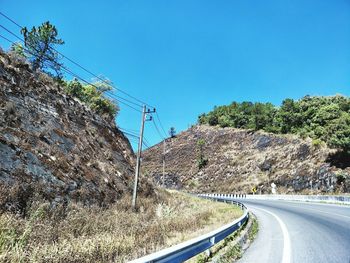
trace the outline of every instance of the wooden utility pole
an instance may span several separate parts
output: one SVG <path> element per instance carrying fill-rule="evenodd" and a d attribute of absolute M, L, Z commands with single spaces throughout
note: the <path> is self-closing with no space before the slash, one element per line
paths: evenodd
<path fill-rule="evenodd" d="M 155 111 L 155 109 L 154 108 L 151 112 L 148 108 L 147 112 L 145 104 L 143 107 L 141 124 L 139 141 L 138 144 L 138 148 L 136 165 L 134 181 L 134 185 L 132 201 L 132 207 L 135 211 L 136 207 L 137 191 L 138 184 L 138 180 L 140 172 L 141 157 L 143 140 L 144 127 L 145 121 L 147 121 L 152 120 L 152 116 L 150 116 L 150 119 L 146 119 L 146 114 L 154 113 Z"/>

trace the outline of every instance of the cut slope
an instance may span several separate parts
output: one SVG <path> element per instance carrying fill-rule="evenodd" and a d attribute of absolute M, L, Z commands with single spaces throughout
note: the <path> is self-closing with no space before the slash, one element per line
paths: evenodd
<path fill-rule="evenodd" d="M 71 96 L 65 94 L 62 88 L 49 77 L 41 72 L 36 77 L 28 65 L 12 56 L 1 52 L 0 57 L 0 184 L 2 192 L 14 185 L 29 195 L 39 192 L 49 199 L 59 200 L 68 196 L 77 200 L 89 203 L 109 203 L 115 200 L 125 193 L 131 191 L 134 161 L 134 155 L 129 142 L 123 134 L 116 127 L 113 120 L 104 118 L 92 111 L 85 105 Z M 153 188 L 143 180 L 141 184 L 140 191 L 147 194 L 153 194 Z"/>
<path fill-rule="evenodd" d="M 278 192 L 298 192 L 302 191 L 325 192 L 349 192 L 350 181 L 349 176 L 350 172 L 349 168 L 343 170 L 335 167 L 331 167 L 327 160 L 329 154 L 333 152 L 324 145 L 313 145 L 311 140 L 303 140 L 295 136 L 285 136 L 239 129 L 212 127 L 203 125 L 193 127 L 171 139 L 167 139 L 167 151 L 165 155 L 166 171 L 165 178 L 162 174 L 162 165 L 163 147 L 161 143 L 143 152 L 144 171 L 158 183 L 167 187 L 184 188 L 190 191 L 205 192 L 219 191 L 224 192 L 250 192 L 253 187 L 264 193 L 271 191 L 270 183 L 276 183 Z M 204 141 L 203 154 L 208 161 L 202 169 L 198 168 L 199 149 L 198 144 L 199 139 Z"/>

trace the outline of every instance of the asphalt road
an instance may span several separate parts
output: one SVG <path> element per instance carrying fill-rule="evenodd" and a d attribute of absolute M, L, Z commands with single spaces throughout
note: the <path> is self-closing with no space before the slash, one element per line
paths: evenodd
<path fill-rule="evenodd" d="M 237 262 L 244 263 L 262 263 L 266 262 L 271 263 L 302 263 L 306 262 L 325 263 L 350 263 L 350 207 L 337 205 L 315 204 L 298 202 L 280 201 L 270 201 L 239 199 L 257 216 L 259 223 L 259 232 L 257 238 L 244 254 L 242 259 Z"/>

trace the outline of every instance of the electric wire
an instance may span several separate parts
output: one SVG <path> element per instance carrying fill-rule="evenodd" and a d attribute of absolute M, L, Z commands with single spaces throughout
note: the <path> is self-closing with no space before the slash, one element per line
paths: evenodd
<path fill-rule="evenodd" d="M 138 138 L 135 138 L 131 136 L 132 137 L 128 137 L 129 140 L 132 141 L 134 142 L 132 143 L 138 144 L 139 141 Z M 146 148 L 150 148 L 149 144 L 147 144 L 144 140 L 142 144 L 144 145 L 142 146 L 145 146 Z"/>
<path fill-rule="evenodd" d="M 98 89 L 98 87 L 92 83 L 84 79 L 67 68 L 63 66 L 60 68 L 67 73 L 80 80 L 87 84 L 92 86 Z M 111 98 L 124 105 L 140 113 L 142 113 L 141 110 L 138 109 L 128 104 L 127 103 L 115 98 L 113 94 L 112 96 L 110 93 L 105 95 L 110 98 Z"/>
<path fill-rule="evenodd" d="M 13 36 L 16 37 L 16 38 L 24 43 L 25 42 L 24 39 L 23 39 L 8 29 L 2 25 L 0 23 L 0 27 L 6 31 Z"/>
<path fill-rule="evenodd" d="M 70 75 L 71 75 L 74 77 L 78 78 L 82 81 L 90 85 L 94 85 L 93 84 L 87 81 L 76 74 L 67 68 L 66 67 L 62 67 L 63 71 L 64 71 Z M 136 139 L 139 139 L 139 136 L 136 135 L 131 133 L 136 131 L 127 131 L 126 129 L 118 127 L 124 132 L 122 133 L 124 133 Z M 117 101 L 127 106 L 132 108 L 137 111 L 141 113 L 141 111 L 119 100 Z M 10 43 L 14 44 L 15 42 L 12 41 L 4 36 L 0 34 L 0 37 L 9 42 Z M 143 144 L 148 148 L 149 148 L 149 144 L 148 140 L 144 137 L 144 141 Z M 113 100 L 113 95 L 115 96 L 117 95 L 111 94 L 110 94 Z M 28 50 L 24 48 L 26 51 L 27 52 L 31 54 Z M 119 98 L 123 99 L 122 97 Z"/>
<path fill-rule="evenodd" d="M 110 91 L 106 91 L 105 94 L 106 96 L 111 98 L 124 105 L 142 114 L 141 110 L 138 109 L 132 106 L 125 102 L 126 101 L 140 107 L 142 106 L 131 101 L 120 96 L 114 94 Z M 90 85 L 98 89 L 98 87 L 92 83 L 84 79 L 77 74 L 73 72 L 69 69 L 66 67 L 62 65 L 60 65 L 61 70 L 78 79 L 89 85 Z M 5 27 L 0 24 L 1 29 L 2 28 L 15 37 L 24 43 L 24 40 Z M 5 37 L 1 35 L 2 38 L 13 44 L 15 44 L 16 43 L 12 41 Z M 34 55 L 34 54 L 24 47 L 23 49 L 28 53 L 32 55 Z M 123 101 L 120 100 L 125 100 Z"/>
<path fill-rule="evenodd" d="M 141 112 L 141 111 L 130 105 L 128 103 L 132 104 L 136 106 L 143 107 L 139 104 L 115 94 L 111 91 L 105 91 L 105 95 L 125 105 L 136 111 Z M 97 75 L 92 72 L 78 63 L 68 57 L 62 53 L 53 48 L 51 48 L 64 58 L 66 59 L 86 72 L 108 85 L 112 84 L 104 79 Z M 168 136 L 161 121 L 158 112 L 156 112 L 156 116 L 160 126 L 165 136 L 162 135 L 153 117 L 153 122 L 159 136 L 164 140 Z M 97 88 L 95 85 L 84 79 L 61 64 L 60 66 L 63 70 L 70 75 L 79 79 L 84 82 Z M 115 88 L 116 90 L 137 101 L 151 108 L 155 108 L 154 107 L 143 101 L 131 95 L 124 91 L 119 88 Z M 13 32 L 2 25 L 0 27 L 13 36 L 24 43 L 26 42 Z M 0 14 L 18 27 L 22 29 L 23 27 L 6 15 L 0 11 Z M 0 37 L 14 44 L 15 43 L 2 35 Z M 28 53 L 32 54 L 26 50 Z"/>
<path fill-rule="evenodd" d="M 155 121 L 154 122 L 154 118 L 152 118 L 152 121 L 155 127 L 158 134 L 162 140 L 166 140 L 165 139 L 162 135 Z"/>
<path fill-rule="evenodd" d="M 135 142 L 138 142 L 139 138 L 140 137 L 136 135 L 125 131 L 122 132 L 125 134 L 127 135 L 125 136 L 131 136 L 130 140 L 132 139 L 136 139 L 137 141 Z M 64 68 L 63 70 L 67 72 L 68 74 L 73 75 L 73 76 L 78 78 L 85 82 L 90 84 L 90 83 L 82 79 L 78 76 L 72 72 L 71 72 L 67 69 Z M 149 145 L 149 144 L 148 140 L 145 138 L 144 137 L 143 145 L 147 148 L 151 147 Z M 7 41 L 11 43 L 15 43 L 12 41 L 0 34 L 0 37 Z M 121 101 L 118 101 L 121 103 L 133 108 L 134 109 L 139 112 L 142 112 L 125 103 Z"/>
<path fill-rule="evenodd" d="M 159 116 L 158 112 L 156 112 L 156 116 L 160 125 L 161 128 L 164 133 L 166 139 L 167 135 L 167 134 L 164 128 L 164 126 L 163 126 Z"/>
<path fill-rule="evenodd" d="M 64 58 L 66 59 L 86 72 L 103 82 L 109 85 L 111 84 L 96 74 L 92 72 L 77 62 L 68 57 L 54 48 L 50 48 L 52 49 Z M 116 88 L 118 91 L 140 103 L 146 105 L 151 108 L 155 108 L 154 107 L 147 103 L 131 95 L 123 90 L 119 88 Z M 9 17 L 1 12 L 0 11 L 0 15 L 1 15 L 17 26 L 22 29 L 23 27 L 19 25 L 19 24 Z M 15 36 L 16 38 L 21 39 L 13 33 L 6 29 L 5 27 L 1 26 L 3 28 L 11 34 Z"/>
<path fill-rule="evenodd" d="M 138 133 L 129 129 L 122 128 L 118 126 L 118 129 L 122 131 L 122 132 L 131 136 L 135 138 L 139 139 L 139 135 L 137 134 Z M 144 140 L 146 144 L 150 144 L 147 138 L 144 135 L 143 140 Z"/>
<path fill-rule="evenodd" d="M 13 42 L 7 38 L 0 34 L 0 37 L 4 39 L 9 42 L 13 43 L 15 42 Z"/>
<path fill-rule="evenodd" d="M 62 53 L 53 48 L 51 48 L 63 57 L 86 72 L 100 80 L 108 85 L 111 85 L 107 81 L 92 72 L 78 63 L 68 57 Z M 148 106 L 149 107 L 154 108 L 154 107 L 143 101 L 131 95 L 119 88 L 116 88 L 118 91 L 143 104 Z M 21 29 L 24 28 L 15 21 L 8 16 L 1 12 L 0 11 L 0 15 L 1 15 L 14 24 Z M 161 121 L 158 112 L 156 112 L 156 116 L 160 125 L 161 128 L 165 136 L 167 138 L 167 134 Z M 1 28 L 2 28 L 15 37 L 23 42 L 25 42 L 24 40 L 9 30 L 5 27 L 1 25 L 0 24 Z M 128 102 L 136 106 L 138 106 L 142 107 L 142 105 L 136 103 L 117 95 L 113 95 L 120 99 Z M 111 93 L 113 92 L 106 91 L 106 93 Z M 121 104 L 128 105 L 125 102 Z"/>
<path fill-rule="evenodd" d="M 16 22 L 6 15 L 0 11 L 0 15 L 1 15 L 7 19 L 20 28 L 22 28 L 22 26 L 21 26 Z"/>

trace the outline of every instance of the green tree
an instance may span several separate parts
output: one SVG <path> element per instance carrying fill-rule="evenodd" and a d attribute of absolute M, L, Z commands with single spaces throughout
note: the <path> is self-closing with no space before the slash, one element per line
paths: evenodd
<path fill-rule="evenodd" d="M 10 50 L 19 57 L 24 58 L 26 58 L 26 56 L 23 45 L 21 43 L 17 43 L 17 42 L 12 44 Z"/>
<path fill-rule="evenodd" d="M 197 145 L 199 154 L 197 159 L 198 169 L 202 169 L 203 167 L 207 165 L 208 161 L 208 160 L 204 155 L 204 149 L 205 141 L 203 139 L 199 139 L 197 142 Z"/>
<path fill-rule="evenodd" d="M 198 123 L 200 124 L 204 124 L 208 123 L 207 116 L 205 113 L 202 113 L 202 114 L 198 116 Z"/>
<path fill-rule="evenodd" d="M 66 92 L 76 97 L 81 101 L 85 103 L 92 109 L 98 113 L 102 115 L 106 115 L 113 118 L 118 114 L 119 108 L 116 102 L 109 99 L 104 96 L 104 92 L 108 91 L 112 89 L 110 82 L 106 81 L 98 81 L 91 84 L 84 85 L 77 80 L 78 79 L 74 79 L 66 84 Z"/>
<path fill-rule="evenodd" d="M 274 106 L 270 103 L 262 104 L 264 103 L 255 103 L 253 107 L 253 112 L 252 112 L 254 124 L 254 128 L 255 130 L 266 129 L 266 128 L 271 126 L 273 122 L 274 113 L 275 111 Z"/>
<path fill-rule="evenodd" d="M 61 68 L 62 64 L 59 61 L 59 54 L 54 49 L 56 45 L 60 45 L 64 44 L 64 41 L 58 37 L 58 32 L 55 26 L 54 26 L 48 21 L 37 27 L 33 27 L 29 32 L 26 27 L 22 28 L 21 33 L 23 34 L 25 42 L 25 46 L 27 50 L 26 53 L 30 62 L 32 63 L 33 69 L 35 72 L 38 68 L 44 71 L 48 69 L 48 73 L 54 72 L 57 76 L 61 76 Z"/>
<path fill-rule="evenodd" d="M 82 100 L 82 99 L 84 92 L 84 88 L 82 84 L 75 78 L 73 80 L 67 83 L 66 88 L 67 93 L 76 97 Z"/>
<path fill-rule="evenodd" d="M 339 118 L 332 120 L 328 126 L 327 125 L 326 136 L 326 142 L 328 142 L 328 145 L 333 147 L 336 148 L 342 149 L 349 154 L 350 154 L 350 113 L 344 112 L 342 112 L 339 117 Z"/>
<path fill-rule="evenodd" d="M 176 134 L 176 132 L 175 127 L 171 127 L 169 131 L 169 134 L 171 138 L 174 138 Z"/>
<path fill-rule="evenodd" d="M 282 103 L 282 105 L 279 111 L 279 115 L 281 122 L 279 123 L 281 126 L 281 132 L 284 133 L 290 133 L 294 130 L 292 129 L 298 128 L 301 123 L 299 104 L 293 101 L 295 100 L 292 99 L 285 99 Z"/>

